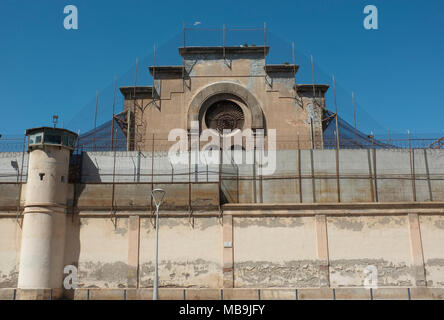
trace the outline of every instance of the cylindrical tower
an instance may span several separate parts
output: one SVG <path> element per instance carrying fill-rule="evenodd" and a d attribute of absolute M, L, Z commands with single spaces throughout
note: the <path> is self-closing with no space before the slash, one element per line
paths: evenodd
<path fill-rule="evenodd" d="M 21 247 L 18 287 L 23 293 L 23 299 L 41 298 L 42 290 L 49 289 L 53 298 L 59 297 L 62 293 L 64 249 L 65 241 L 65 216 L 66 210 L 70 153 L 73 149 L 77 135 L 70 131 L 63 129 L 43 127 L 27 130 L 29 159 L 28 176 L 26 187 L 24 216 Z"/>

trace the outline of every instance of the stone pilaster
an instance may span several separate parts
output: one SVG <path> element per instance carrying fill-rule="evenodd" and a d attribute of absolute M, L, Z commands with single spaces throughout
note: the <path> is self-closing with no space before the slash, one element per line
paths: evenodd
<path fill-rule="evenodd" d="M 327 220 L 325 215 L 316 215 L 315 218 L 316 238 L 317 256 L 319 267 L 319 283 L 320 287 L 329 287 L 329 260 L 328 249 L 327 226 Z"/>
<path fill-rule="evenodd" d="M 233 271 L 234 263 L 233 240 L 233 219 L 232 215 L 224 215 L 223 218 L 223 288 L 234 288 L 234 275 Z"/>
<path fill-rule="evenodd" d="M 412 266 L 414 271 L 415 283 L 416 286 L 426 286 L 425 268 L 423 254 L 423 249 L 422 244 L 420 227 L 418 214 L 414 213 L 415 214 L 408 214 L 409 228 L 411 256 L 412 260 Z"/>
<path fill-rule="evenodd" d="M 129 216 L 128 227 L 129 232 L 128 241 L 128 288 L 137 288 L 139 283 L 138 279 L 139 263 L 140 238 L 140 216 Z"/>

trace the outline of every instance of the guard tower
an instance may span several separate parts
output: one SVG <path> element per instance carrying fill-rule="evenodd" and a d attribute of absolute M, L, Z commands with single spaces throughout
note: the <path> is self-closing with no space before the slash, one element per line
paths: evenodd
<path fill-rule="evenodd" d="M 28 178 L 26 186 L 26 192 L 19 272 L 18 284 L 21 299 L 33 299 L 46 298 L 49 293 L 54 299 L 62 296 L 63 267 L 65 236 L 65 219 L 70 155 L 74 147 L 78 135 L 68 130 L 46 127 L 27 129 L 29 160 Z"/>

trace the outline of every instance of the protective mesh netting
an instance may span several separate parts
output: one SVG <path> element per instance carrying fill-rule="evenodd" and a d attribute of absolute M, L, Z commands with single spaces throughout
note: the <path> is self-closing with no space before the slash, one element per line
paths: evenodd
<path fill-rule="evenodd" d="M 114 127 L 111 120 L 101 125 L 94 130 L 91 130 L 81 135 L 78 140 L 77 150 L 82 151 L 127 151 L 127 139 L 121 123 L 125 121 L 125 113 L 120 113 L 114 117 Z M 339 141 L 340 148 L 347 149 L 378 148 L 398 148 L 403 147 L 392 143 L 387 143 L 381 140 L 375 139 L 372 135 L 368 135 L 356 129 L 338 115 Z M 324 131 L 323 137 L 324 143 L 324 148 L 329 149 L 333 149 L 337 146 L 335 114 L 327 110 L 324 115 L 332 119 L 327 125 Z M 113 148 L 111 147 L 112 142 L 111 133 L 114 128 Z"/>
<path fill-rule="evenodd" d="M 76 150 L 80 152 L 83 151 L 109 151 L 113 150 L 118 151 L 127 151 L 127 139 L 122 124 L 125 120 L 125 115 L 123 112 L 114 116 L 114 119 L 106 122 L 94 129 L 80 135 L 77 141 L 77 145 Z M 114 131 L 113 137 L 112 135 L 112 131 Z"/>
<path fill-rule="evenodd" d="M 338 120 L 339 144 L 340 148 L 347 149 L 377 148 L 395 148 L 400 147 L 391 143 L 387 143 L 381 140 L 375 139 L 373 135 L 364 133 L 356 129 L 338 115 Z M 324 148 L 329 149 L 333 149 L 337 147 L 336 122 L 334 118 L 335 116 L 333 112 L 327 110 L 325 114 L 326 118 L 330 117 L 333 119 L 327 125 L 323 134 L 324 144 Z"/>

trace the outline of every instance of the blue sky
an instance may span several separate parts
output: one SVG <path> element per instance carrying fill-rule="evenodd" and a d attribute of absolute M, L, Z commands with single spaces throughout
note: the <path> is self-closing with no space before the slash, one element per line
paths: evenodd
<path fill-rule="evenodd" d="M 405 133 L 408 128 L 416 134 L 429 133 L 444 136 L 443 72 L 444 68 L 443 15 L 444 1 L 367 0 L 259 1 L 244 0 L 240 1 L 145 1 L 137 0 L 119 1 L 1 0 L 0 5 L 0 106 L 2 113 L 0 120 L 0 133 L 5 136 L 23 133 L 26 128 L 51 124 L 52 114 L 58 114 L 64 126 L 75 131 L 93 126 L 95 95 L 99 89 L 99 124 L 110 117 L 114 77 L 118 76 L 118 85 L 130 85 L 134 84 L 135 58 L 139 58 L 139 84 L 150 84 L 147 69 L 152 60 L 153 44 L 158 47 L 157 64 L 173 64 L 178 62 L 177 45 L 181 42 L 183 22 L 190 26 L 196 21 L 201 21 L 200 27 L 261 27 L 267 22 L 267 39 L 271 45 L 270 62 L 280 63 L 291 60 L 291 41 L 295 43 L 296 63 L 302 65 L 296 79 L 300 83 L 311 83 L 310 54 L 315 58 L 316 80 L 325 83 L 331 82 L 331 73 L 335 75 L 338 87 L 338 106 L 340 115 L 349 120 L 353 120 L 350 93 L 354 90 L 358 106 L 358 125 L 365 131 L 383 132 L 389 125 L 392 132 Z M 68 30 L 63 29 L 63 8 L 69 4 L 76 5 L 79 11 L 79 30 Z M 377 5 L 379 15 L 379 29 L 370 31 L 363 28 L 363 8 L 369 4 Z M 256 33 L 245 42 L 258 42 L 261 36 Z M 328 96 L 328 107 L 333 108 L 332 88 Z"/>

